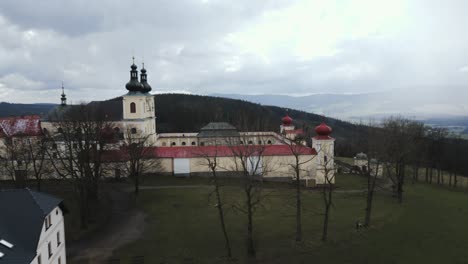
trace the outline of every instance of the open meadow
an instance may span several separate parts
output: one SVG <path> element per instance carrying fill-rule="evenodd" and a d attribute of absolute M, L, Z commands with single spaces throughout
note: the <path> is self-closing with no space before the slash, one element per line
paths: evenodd
<path fill-rule="evenodd" d="M 257 250 L 257 260 L 248 260 L 244 243 L 245 239 L 246 218 L 243 213 L 230 207 L 243 202 L 242 190 L 232 182 L 223 187 L 223 195 L 226 202 L 227 216 L 227 229 L 231 238 L 234 258 L 233 263 L 326 263 L 466 263 L 468 259 L 468 224 L 468 194 L 462 191 L 452 190 L 444 187 L 420 183 L 416 184 L 407 183 L 403 205 L 398 204 L 389 191 L 378 192 L 375 198 L 372 227 L 366 230 L 356 231 L 355 222 L 364 220 L 365 194 L 348 190 L 364 188 L 364 180 L 361 176 L 349 175 L 339 175 L 331 216 L 328 242 L 321 242 L 323 200 L 318 190 L 304 190 L 303 213 L 303 226 L 304 242 L 299 244 L 294 241 L 295 223 L 294 190 L 287 188 L 281 188 L 266 184 L 263 191 L 264 197 L 261 208 L 255 213 L 254 224 L 254 232 Z M 160 182 L 173 187 L 162 189 L 143 189 L 137 200 L 137 206 L 146 213 L 144 235 L 136 241 L 114 251 L 114 258 L 120 259 L 122 263 L 131 263 L 130 259 L 135 256 L 144 256 L 145 263 L 231 263 L 224 258 L 224 244 L 214 200 L 209 197 L 211 188 L 203 184 L 201 179 L 165 179 Z M 192 185 L 191 180 L 200 187 L 180 188 L 177 185 Z M 151 183 L 157 185 L 158 179 Z"/>

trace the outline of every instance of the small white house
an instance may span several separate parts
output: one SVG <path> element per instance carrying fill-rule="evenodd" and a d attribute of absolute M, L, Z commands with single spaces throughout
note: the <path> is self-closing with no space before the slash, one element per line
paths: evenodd
<path fill-rule="evenodd" d="M 0 264 L 66 264 L 66 259 L 65 238 L 64 219 L 63 214 L 66 210 L 61 199 L 55 197 L 50 195 L 25 189 L 17 189 L 13 190 L 0 190 Z"/>

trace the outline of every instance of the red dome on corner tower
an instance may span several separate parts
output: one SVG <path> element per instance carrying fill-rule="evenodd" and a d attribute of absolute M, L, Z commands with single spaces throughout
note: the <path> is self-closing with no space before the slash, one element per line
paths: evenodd
<path fill-rule="evenodd" d="M 317 134 L 317 135 L 322 136 L 329 136 L 332 132 L 332 128 L 325 124 L 326 123 L 322 123 L 316 127 L 315 130 Z"/>
<path fill-rule="evenodd" d="M 292 123 L 293 119 L 287 115 L 281 119 L 283 126 L 290 126 Z"/>

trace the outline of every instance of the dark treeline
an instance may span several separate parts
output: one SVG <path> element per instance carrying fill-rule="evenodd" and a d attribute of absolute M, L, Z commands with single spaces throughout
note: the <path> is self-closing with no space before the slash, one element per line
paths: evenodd
<path fill-rule="evenodd" d="M 305 132 L 310 145 L 310 138 L 315 135 L 314 128 L 323 121 L 333 128 L 333 135 L 336 139 L 337 155 L 342 156 L 350 156 L 355 155 L 357 149 L 355 145 L 346 143 L 353 139 L 362 137 L 363 133 L 367 133 L 366 127 L 357 125 L 331 118 L 326 118 L 320 115 L 300 111 L 273 106 L 265 106 L 245 101 L 239 100 L 216 97 L 194 95 L 178 94 L 160 94 L 155 97 L 156 103 L 157 129 L 158 133 L 177 132 L 198 132 L 202 127 L 210 122 L 228 122 L 232 124 L 242 131 L 278 131 L 281 124 L 281 118 L 288 114 L 294 119 L 294 124 L 297 129 L 302 128 Z"/>

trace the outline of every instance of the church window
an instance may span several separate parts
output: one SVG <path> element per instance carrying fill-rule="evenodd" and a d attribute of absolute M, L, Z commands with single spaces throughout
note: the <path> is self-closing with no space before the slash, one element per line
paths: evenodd
<path fill-rule="evenodd" d="M 130 112 L 132 113 L 136 113 L 136 105 L 133 101 L 130 105 Z"/>

